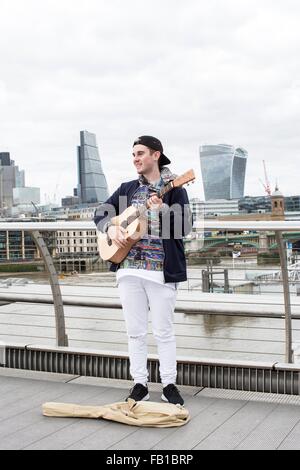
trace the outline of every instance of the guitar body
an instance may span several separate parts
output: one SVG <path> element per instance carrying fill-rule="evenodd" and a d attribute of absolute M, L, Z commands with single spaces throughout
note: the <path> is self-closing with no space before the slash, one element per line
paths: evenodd
<path fill-rule="evenodd" d="M 143 217 L 137 218 L 127 226 L 127 222 L 130 217 L 133 217 L 136 212 L 136 207 L 130 206 L 121 214 L 111 219 L 112 224 L 114 225 L 126 227 L 125 238 L 127 242 L 127 246 L 123 248 L 118 247 L 114 242 L 110 240 L 108 236 L 98 231 L 97 234 L 97 239 L 99 254 L 104 261 L 109 261 L 118 264 L 124 260 L 132 247 L 138 241 L 147 233 L 147 219 Z"/>

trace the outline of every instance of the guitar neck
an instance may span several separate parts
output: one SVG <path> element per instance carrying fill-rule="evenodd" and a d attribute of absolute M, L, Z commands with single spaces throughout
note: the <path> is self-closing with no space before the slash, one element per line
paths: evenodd
<path fill-rule="evenodd" d="M 160 199 L 161 198 L 167 193 L 171 190 L 173 189 L 173 183 L 171 180 L 167 185 L 162 188 L 157 195 Z"/>
<path fill-rule="evenodd" d="M 163 196 L 174 188 L 178 187 L 182 187 L 183 185 L 195 180 L 195 175 L 194 170 L 190 170 L 166 184 L 157 194 L 157 197 L 161 199 Z M 148 205 L 148 201 L 150 198 L 146 199 L 146 203 L 136 208 L 135 213 L 130 216 L 127 221 L 123 221 L 123 225 L 125 229 L 131 222 L 133 222 L 137 218 L 141 216 L 149 209 Z"/>
<path fill-rule="evenodd" d="M 173 189 L 173 182 L 171 181 L 166 185 L 157 193 L 157 197 L 160 198 L 161 198 L 167 193 Z M 147 199 L 146 203 L 140 207 L 138 209 L 138 216 L 143 215 L 148 209 L 147 203 L 148 199 Z"/>

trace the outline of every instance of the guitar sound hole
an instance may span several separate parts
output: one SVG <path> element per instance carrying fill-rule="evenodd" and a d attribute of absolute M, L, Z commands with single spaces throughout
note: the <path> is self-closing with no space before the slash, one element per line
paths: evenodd
<path fill-rule="evenodd" d="M 110 237 L 108 235 L 107 238 L 107 242 L 108 246 L 112 246 L 112 241 Z"/>

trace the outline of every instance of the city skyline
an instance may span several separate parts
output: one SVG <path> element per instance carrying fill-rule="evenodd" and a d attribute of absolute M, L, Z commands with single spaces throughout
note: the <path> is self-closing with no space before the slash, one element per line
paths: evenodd
<path fill-rule="evenodd" d="M 298 1 L 254 0 L 201 3 L 195 0 L 174 6 L 170 0 L 161 3 L 155 0 L 150 4 L 129 0 L 125 9 L 119 1 L 109 3 L 102 0 L 90 0 L 87 10 L 78 0 L 45 0 L 42 5 L 35 0 L 3 2 L 0 20 L 0 30 L 4 40 L 0 42 L 1 71 L 0 82 L 0 147 L 2 152 L 8 151 L 21 167 L 26 169 L 29 186 L 40 187 L 43 200 L 45 192 L 52 200 L 55 193 L 58 201 L 67 194 L 71 194 L 78 175 L 75 151 L 79 129 L 88 129 L 97 135 L 103 169 L 111 193 L 122 181 L 133 179 L 136 174 L 131 161 L 132 143 L 137 136 L 144 134 L 156 135 L 162 142 L 166 153 L 172 161 L 171 169 L 178 174 L 194 167 L 197 177 L 195 185 L 188 189 L 191 196 L 204 198 L 202 187 L 198 148 L 203 143 L 227 143 L 246 148 L 249 154 L 245 195 L 264 195 L 264 190 L 258 179 L 265 177 L 262 161 L 266 160 L 270 179 L 273 189 L 277 178 L 283 194 L 290 195 L 298 193 L 297 159 L 300 152 L 300 137 L 298 131 L 300 116 L 300 60 L 297 51 L 300 35 L 297 19 L 300 12 L 300 5 Z"/>
<path fill-rule="evenodd" d="M 63 191 L 63 189 L 59 196 L 57 192 L 58 185 L 53 189 L 53 193 L 44 193 L 41 185 L 41 204 L 44 205 L 50 204 L 61 205 L 62 199 L 69 197 L 74 197 L 74 191 L 79 192 L 79 182 L 74 190 L 74 181 L 70 183 L 70 187 Z M 189 193 L 190 198 L 199 198 L 205 202 L 205 182 L 203 176 L 203 168 L 201 168 L 201 157 L 198 172 L 196 168 L 196 175 L 199 183 L 193 191 L 193 187 L 186 187 Z M 262 197 L 266 195 L 266 192 L 262 184 L 263 175 L 259 175 L 259 179 L 260 179 L 258 192 L 248 192 L 244 190 L 244 194 L 239 197 L 233 197 L 227 199 L 239 199 L 245 196 Z M 100 166 L 100 172 L 106 187 L 105 191 L 109 190 L 107 198 L 111 194 L 113 190 L 109 191 L 110 184 L 109 175 L 107 176 L 102 164 L 102 158 L 99 157 L 98 147 L 96 143 Z M 237 151 L 242 151 L 246 153 L 247 166 L 248 168 L 248 152 L 244 150 L 241 146 L 235 147 L 234 145 L 226 144 L 207 144 L 200 144 L 200 149 L 206 147 L 215 147 L 224 146 L 233 148 Z M 79 175 L 79 152 L 80 146 L 77 146 L 77 156 L 74 152 L 76 163 L 76 180 L 78 183 Z M 281 189 L 283 185 L 281 178 L 271 178 L 271 191 L 275 190 L 276 185 L 280 182 L 279 186 Z M 247 168 L 245 168 L 245 175 L 239 185 L 242 187 L 247 187 Z M 133 179 L 138 176 L 135 171 L 135 169 L 132 164 L 132 173 L 128 172 L 128 180 Z M 300 191 L 290 191 L 283 194 L 286 196 L 296 196 L 300 194 Z M 80 135 L 83 132 L 88 134 L 96 139 L 96 134 L 86 131 L 80 131 Z M 125 181 L 120 174 L 119 184 L 124 181 Z M 225 197 L 213 198 L 213 197 L 206 200 L 213 199 L 226 199 Z M 6 151 L 1 154 L 10 153 L 11 152 Z M 30 175 L 27 171 L 27 175 L 30 180 Z M 221 164 L 219 171 L 223 170 Z M 198 149 L 198 161 L 199 159 L 199 147 Z M 42 200 L 42 194 L 44 194 L 44 200 Z"/>

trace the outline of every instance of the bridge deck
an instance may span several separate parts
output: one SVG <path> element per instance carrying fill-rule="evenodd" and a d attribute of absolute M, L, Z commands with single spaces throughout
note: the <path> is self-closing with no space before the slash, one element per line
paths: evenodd
<path fill-rule="evenodd" d="M 151 449 L 155 450 L 226 449 L 300 449 L 300 397 L 275 396 L 242 392 L 216 391 L 207 389 L 201 390 L 190 387 L 182 387 L 182 391 L 192 418 L 189 424 L 181 428 L 158 429 L 154 428 L 137 428 L 107 421 L 70 419 L 46 418 L 42 416 L 41 405 L 47 401 L 54 401 L 87 404 L 105 404 L 123 400 L 131 383 L 100 379 L 89 379 L 81 377 L 39 373 L 0 369 L 0 449 L 105 449 L 116 450 Z M 160 386 L 150 384 L 151 401 L 160 400 Z"/>

